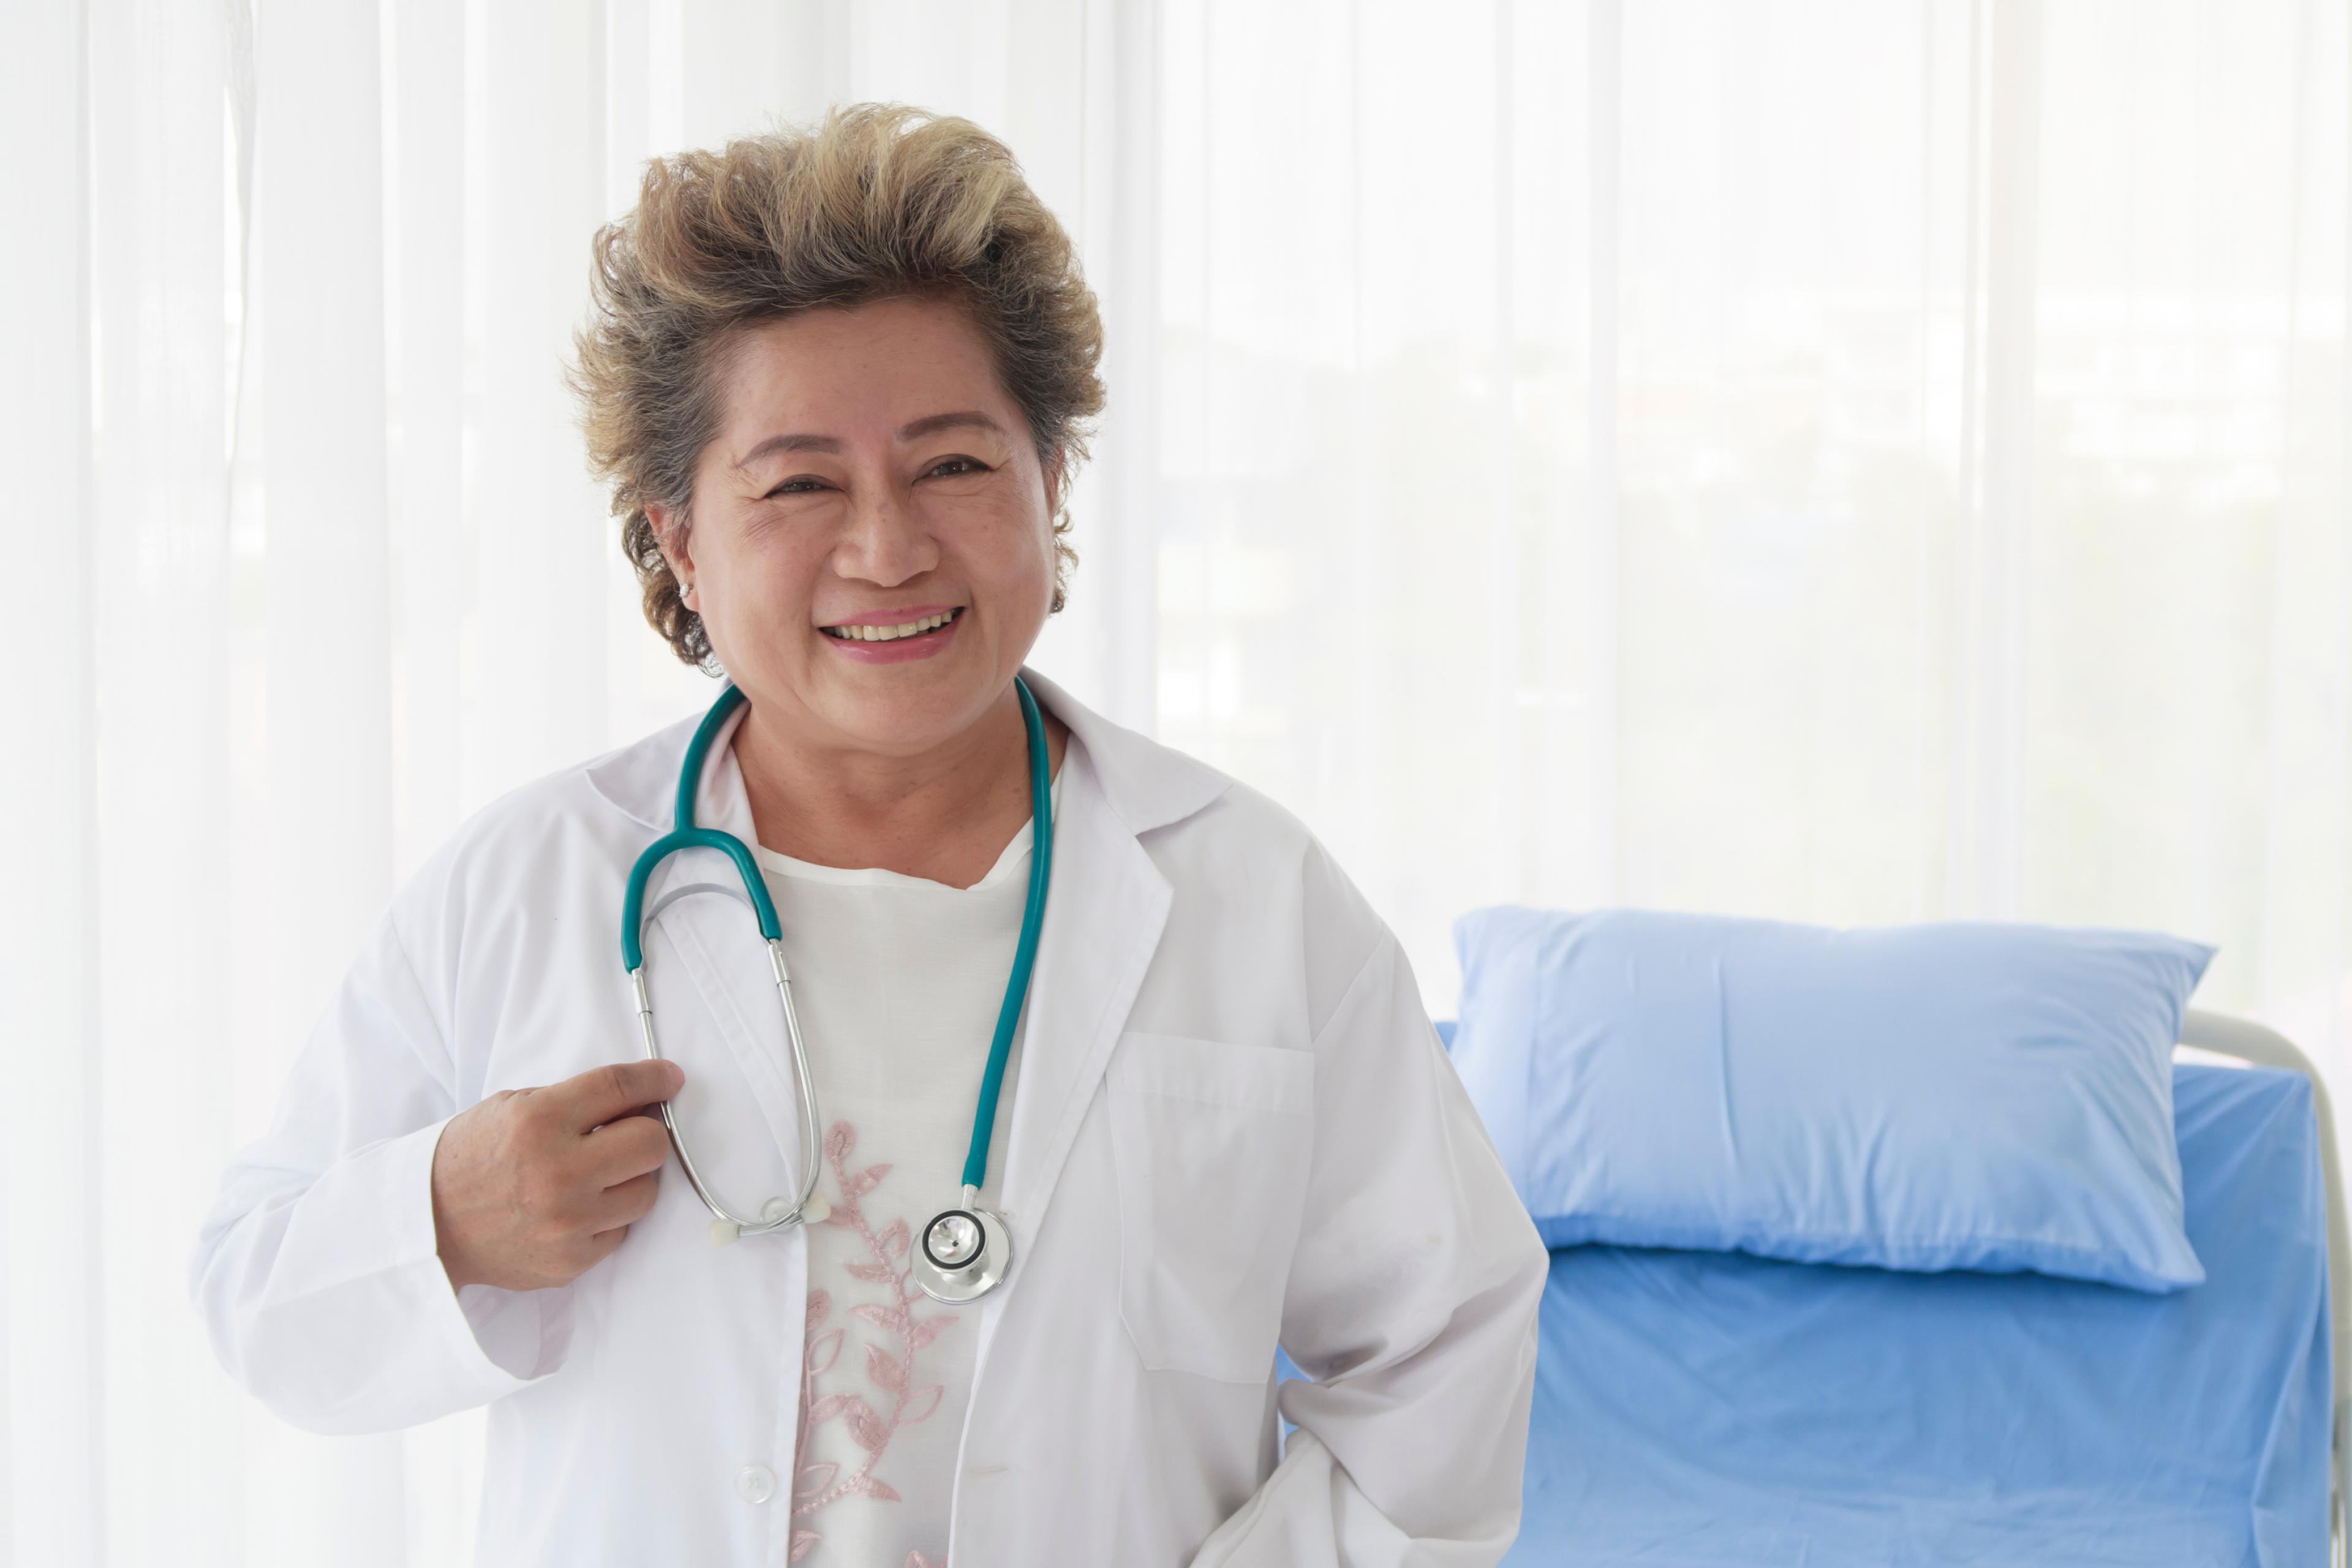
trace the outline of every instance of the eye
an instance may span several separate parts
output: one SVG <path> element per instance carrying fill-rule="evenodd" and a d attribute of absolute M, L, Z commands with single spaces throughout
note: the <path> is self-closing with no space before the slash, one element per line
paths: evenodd
<path fill-rule="evenodd" d="M 942 475 L 944 470 L 944 477 L 961 477 L 965 474 L 988 471 L 985 467 L 975 459 L 961 455 L 942 459 L 929 469 L 927 475 Z"/>
<path fill-rule="evenodd" d="M 782 482 L 765 494 L 761 499 L 772 499 L 782 496 L 809 493 L 807 489 L 800 489 L 793 488 L 799 486 L 820 487 L 823 481 L 812 476 L 798 476 Z"/>

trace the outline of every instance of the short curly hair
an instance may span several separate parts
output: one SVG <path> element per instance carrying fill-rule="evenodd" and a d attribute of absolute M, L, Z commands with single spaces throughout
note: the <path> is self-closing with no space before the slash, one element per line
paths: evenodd
<path fill-rule="evenodd" d="M 580 400 L 591 468 L 608 487 L 647 619 L 685 662 L 710 669 L 713 653 L 700 616 L 685 606 L 646 510 L 650 503 L 690 517 L 693 473 L 721 417 L 718 384 L 725 350 L 746 327 L 809 309 L 934 292 L 961 302 L 986 340 L 1002 383 L 1026 417 L 1041 465 L 1062 471 L 1055 518 L 1055 611 L 1064 606 L 1070 567 L 1068 478 L 1087 457 L 1092 419 L 1103 407 L 1101 319 L 1067 233 L 1031 190 L 1009 148 L 971 121 L 886 102 L 833 107 L 816 125 L 730 140 L 720 152 L 689 151 L 649 162 L 635 210 L 595 234 L 591 319 L 576 334 L 569 383 Z"/>

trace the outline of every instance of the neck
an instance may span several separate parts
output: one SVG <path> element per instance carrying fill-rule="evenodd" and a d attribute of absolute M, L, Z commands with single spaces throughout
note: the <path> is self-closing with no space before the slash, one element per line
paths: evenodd
<path fill-rule="evenodd" d="M 772 713 L 755 706 L 740 722 L 732 742 L 760 844 L 778 853 L 821 865 L 845 868 L 880 868 L 965 889 L 983 877 L 1032 812 L 1027 738 L 1016 692 L 1009 685 L 982 718 L 938 746 L 916 754 L 894 755 L 819 742 L 791 731 Z M 1050 711 L 1043 711 L 1050 771 L 1057 773 L 1066 748 L 1067 730 Z"/>

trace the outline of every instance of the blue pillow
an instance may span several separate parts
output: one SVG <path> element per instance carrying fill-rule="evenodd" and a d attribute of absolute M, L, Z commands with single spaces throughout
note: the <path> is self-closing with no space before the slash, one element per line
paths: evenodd
<path fill-rule="evenodd" d="M 1744 1252 L 1770 1258 L 1922 1270 L 2035 1271 L 2164 1292 L 2200 1282 L 2204 1273 L 2185 1234 L 2168 1066 L 2183 1008 L 2215 949 L 2160 933 L 2011 924 L 1953 923 L 1843 930 L 1759 920 L 1631 910 L 1569 914 L 1504 906 L 1470 912 L 1454 925 L 1465 984 L 1452 1057 L 1540 1231 L 1553 1247 L 1586 1242 Z"/>

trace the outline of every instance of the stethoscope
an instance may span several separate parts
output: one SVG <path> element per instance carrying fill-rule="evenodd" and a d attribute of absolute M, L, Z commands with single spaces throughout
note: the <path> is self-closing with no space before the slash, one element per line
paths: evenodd
<path fill-rule="evenodd" d="M 797 1200 L 772 1197 L 753 1218 L 729 1209 L 697 1167 L 672 1105 L 662 1101 L 659 1112 L 688 1182 L 712 1215 L 711 1238 L 719 1245 L 797 1224 L 820 1223 L 831 1213 L 828 1202 L 815 1191 L 821 1173 L 822 1123 L 773 904 L 749 848 L 730 833 L 694 826 L 694 804 L 708 752 L 729 716 L 746 698 L 730 681 L 711 707 L 687 748 L 678 782 L 674 829 L 647 847 L 631 869 L 625 900 L 622 945 L 649 1059 L 661 1057 L 643 968 L 642 923 L 680 897 L 709 890 L 740 898 L 720 883 L 694 883 L 670 890 L 649 910 L 642 910 L 644 890 L 654 869 L 667 855 L 695 846 L 722 850 L 733 860 L 769 950 L 793 1060 L 803 1124 L 803 1171 Z M 1002 1281 L 1012 1258 L 1012 1236 L 1002 1216 L 979 1204 L 1003 1078 L 1033 967 L 1050 873 L 1052 819 L 1048 755 L 1039 708 L 1025 683 L 1013 678 L 1026 732 L 1032 789 L 1033 842 L 1029 886 L 1017 946 L 985 1068 L 962 1177 L 961 1203 L 933 1216 L 923 1227 L 908 1268 L 920 1289 L 947 1304 L 971 1301 Z"/>

